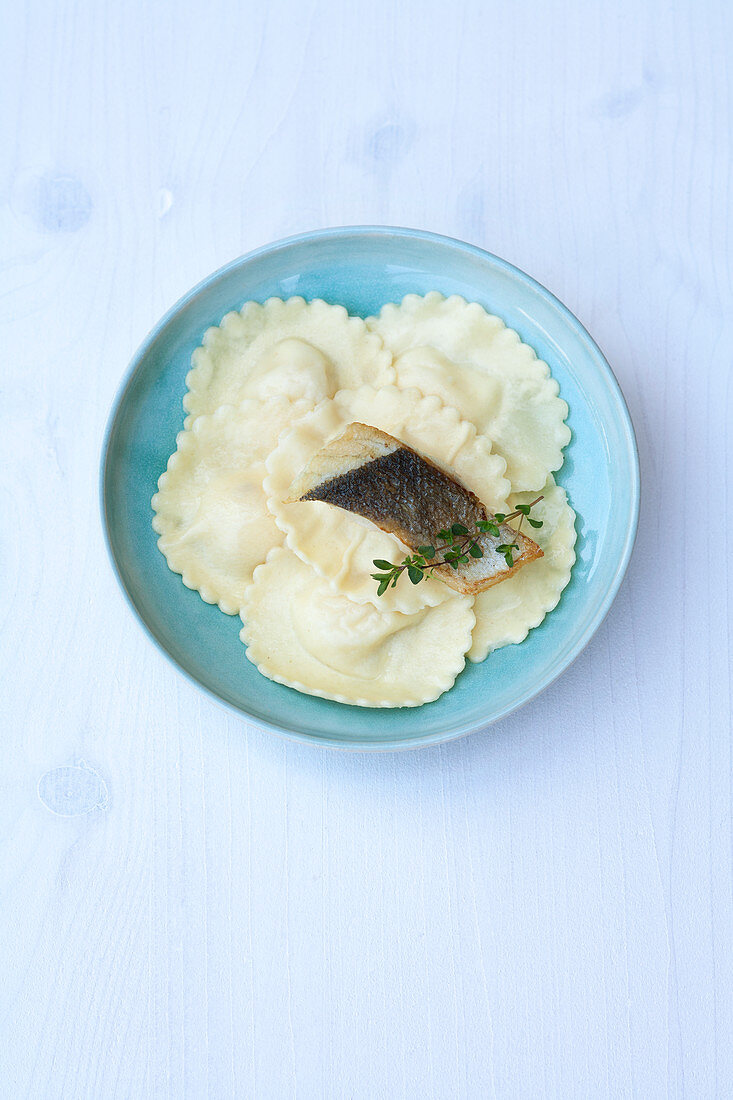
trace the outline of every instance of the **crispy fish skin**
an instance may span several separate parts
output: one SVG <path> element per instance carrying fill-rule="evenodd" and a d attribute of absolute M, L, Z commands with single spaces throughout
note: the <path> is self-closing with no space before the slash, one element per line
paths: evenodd
<path fill-rule="evenodd" d="M 402 442 L 376 428 L 354 422 L 337 438 L 318 451 L 290 488 L 289 502 L 322 501 L 366 518 L 383 530 L 394 535 L 414 552 L 421 546 L 436 544 L 440 530 L 459 522 L 473 533 L 477 519 L 494 522 L 494 517 L 476 496 L 433 463 Z M 500 537 L 481 532 L 476 538 L 484 557 L 471 559 L 454 570 L 451 565 L 441 565 L 430 571 L 454 590 L 471 596 L 508 578 L 524 565 L 544 555 L 535 542 L 506 523 L 499 525 Z M 495 550 L 501 543 L 516 543 L 513 568 L 508 568 L 504 556 Z"/>

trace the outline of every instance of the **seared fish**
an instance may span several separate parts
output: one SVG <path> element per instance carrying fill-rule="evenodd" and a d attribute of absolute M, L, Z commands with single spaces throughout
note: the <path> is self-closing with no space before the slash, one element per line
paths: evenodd
<path fill-rule="evenodd" d="M 322 501 L 364 517 L 383 530 L 393 534 L 414 552 L 420 547 L 443 543 L 437 532 L 460 523 L 474 535 L 476 520 L 495 522 L 495 518 L 474 494 L 430 461 L 399 440 L 371 426 L 353 422 L 340 436 L 319 450 L 291 487 L 288 502 Z M 459 592 L 473 595 L 509 577 L 525 564 L 543 556 L 543 552 L 535 542 L 506 523 L 499 525 L 500 537 L 481 532 L 474 538 L 483 551 L 482 558 L 472 558 L 456 570 L 449 565 L 438 566 L 430 572 Z M 513 543 L 517 544 L 511 569 L 496 546 Z"/>

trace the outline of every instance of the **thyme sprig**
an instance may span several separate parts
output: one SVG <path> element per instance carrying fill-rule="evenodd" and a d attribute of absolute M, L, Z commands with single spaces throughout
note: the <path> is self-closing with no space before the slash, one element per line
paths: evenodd
<path fill-rule="evenodd" d="M 471 558 L 483 558 L 483 551 L 478 541 L 481 534 L 489 534 L 496 538 L 501 538 L 500 525 L 519 517 L 518 534 L 525 519 L 535 529 L 543 527 L 543 521 L 531 518 L 531 509 L 544 498 L 540 496 L 528 504 L 517 505 L 515 510 L 508 514 L 495 513 L 492 520 L 476 520 L 474 531 L 470 531 L 464 524 L 456 523 L 437 532 L 435 544 L 419 546 L 416 552 L 407 556 L 399 563 L 393 563 L 383 559 L 374 559 L 373 563 L 380 572 L 371 574 L 378 584 L 377 593 L 380 597 L 391 587 L 395 587 L 401 575 L 406 572 L 412 584 L 418 584 L 433 570 L 444 565 L 449 565 L 456 571 L 461 564 L 468 564 Z M 520 548 L 515 541 L 496 545 L 496 551 L 502 554 L 510 570 L 514 564 L 513 553 Z"/>

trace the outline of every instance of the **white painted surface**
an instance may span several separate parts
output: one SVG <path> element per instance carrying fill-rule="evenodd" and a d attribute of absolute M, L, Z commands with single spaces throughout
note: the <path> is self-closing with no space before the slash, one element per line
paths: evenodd
<path fill-rule="evenodd" d="M 733 1012 L 730 688 L 731 496 L 731 58 L 733 9 L 724 1 L 379 4 L 86 2 L 6 4 L 2 77 L 0 510 L 3 768 L 3 978 L 0 1090 L 3 1096 L 43 1098 L 173 1097 L 348 1098 L 726 1097 L 733 1094 Z M 535 703 L 486 733 L 443 748 L 404 755 L 360 756 L 289 746 L 234 719 L 201 696 L 154 650 L 124 604 L 104 555 L 96 497 L 98 455 L 107 411 L 129 357 L 151 325 L 192 284 L 237 253 L 298 230 L 360 221 L 415 225 L 466 238 L 508 258 L 547 284 L 590 327 L 619 375 L 637 427 L 645 482 L 641 531 L 630 574 L 603 629 L 570 671 Z"/>

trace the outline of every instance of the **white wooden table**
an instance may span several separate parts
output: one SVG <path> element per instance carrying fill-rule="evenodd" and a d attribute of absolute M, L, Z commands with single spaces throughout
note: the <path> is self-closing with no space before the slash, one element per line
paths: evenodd
<path fill-rule="evenodd" d="M 587 2 L 352 4 L 31 0 L 6 7 L 2 74 L 0 516 L 3 923 L 0 1095 L 10 1098 L 465 1098 L 728 1097 L 733 1095 L 733 920 L 730 630 L 733 487 L 731 158 L 733 10 L 726 0 Z M 639 436 L 644 486 L 639 542 L 627 579 L 606 623 L 577 663 L 536 702 L 487 732 L 435 750 L 371 756 L 292 746 L 234 719 L 198 693 L 155 651 L 125 605 L 105 556 L 96 496 L 104 420 L 129 357 L 149 328 L 176 298 L 221 263 L 270 240 L 319 226 L 368 222 L 426 227 L 483 245 L 533 274 L 572 308 L 602 345 L 624 388 Z"/>

